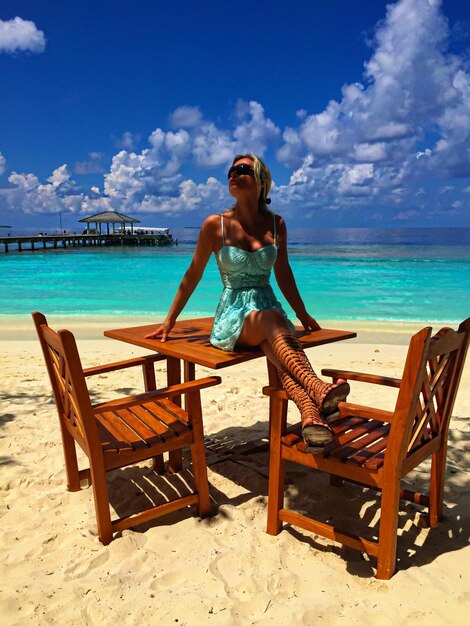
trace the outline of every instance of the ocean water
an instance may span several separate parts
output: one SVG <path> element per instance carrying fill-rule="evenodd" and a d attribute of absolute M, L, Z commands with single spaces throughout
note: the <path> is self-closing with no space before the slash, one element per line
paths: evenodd
<path fill-rule="evenodd" d="M 289 250 L 290 260 L 299 289 L 309 312 L 318 319 L 340 320 L 415 321 L 459 322 L 470 315 L 470 228 L 450 229 L 293 229 L 289 232 Z M 190 262 L 195 246 L 197 229 L 172 229 L 181 244 L 173 248 L 133 247 L 81 248 L 0 253 L 0 316 L 25 316 L 35 309 L 50 314 L 89 316 L 97 315 L 116 316 L 135 315 L 161 318 L 168 311 L 179 283 Z M 222 287 L 215 260 L 212 256 L 202 280 L 183 313 L 194 315 L 213 315 Z M 272 278 L 272 283 L 278 296 L 288 312 L 294 317 Z"/>

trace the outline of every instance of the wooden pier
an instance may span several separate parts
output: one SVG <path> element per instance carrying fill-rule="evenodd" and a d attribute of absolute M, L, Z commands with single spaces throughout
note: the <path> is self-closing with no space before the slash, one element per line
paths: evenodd
<path fill-rule="evenodd" d="M 58 235 L 16 236 L 0 237 L 0 245 L 3 245 L 3 251 L 6 253 L 10 251 L 30 251 L 63 248 L 69 248 L 99 246 L 170 246 L 176 243 L 171 236 L 162 234 L 62 234 Z"/>

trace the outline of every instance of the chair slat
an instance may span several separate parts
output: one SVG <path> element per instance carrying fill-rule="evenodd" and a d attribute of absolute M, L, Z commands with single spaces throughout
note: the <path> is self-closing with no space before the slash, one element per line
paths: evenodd
<path fill-rule="evenodd" d="M 126 420 L 136 429 L 140 436 L 150 441 L 165 441 L 171 436 L 167 428 L 159 422 L 156 422 L 150 414 L 142 406 L 135 406 L 120 410 L 126 414 Z"/>
<path fill-rule="evenodd" d="M 127 409 L 120 409 L 116 412 L 119 419 L 125 423 L 144 444 L 148 447 L 155 443 L 163 441 L 163 438 L 159 436 L 156 432 L 147 427 L 145 423 L 138 418 L 137 414 L 133 412 L 134 407 Z"/>
<path fill-rule="evenodd" d="M 382 441 L 389 431 L 389 426 L 376 422 L 370 422 L 367 426 L 367 431 L 364 433 L 365 426 L 360 429 L 355 429 L 344 443 L 331 451 L 327 445 L 325 448 L 325 455 L 333 456 L 339 460 L 344 461 L 353 462 L 360 465 L 369 460 L 378 453 L 368 447 L 374 442 L 381 452 L 386 446 L 387 441 Z"/>
<path fill-rule="evenodd" d="M 119 444 L 118 451 L 127 451 L 136 449 L 135 444 L 138 439 L 130 428 L 117 418 L 115 413 L 110 411 L 106 411 L 96 415 L 97 420 L 100 422 Z"/>
<path fill-rule="evenodd" d="M 182 422 L 179 416 L 178 407 L 170 402 L 160 401 L 156 402 L 149 402 L 142 406 L 158 420 L 160 420 L 165 426 L 176 434 L 180 434 L 187 431 L 187 424 Z"/>
<path fill-rule="evenodd" d="M 382 425 L 382 423 L 371 420 L 366 420 L 362 418 L 352 418 L 349 420 L 344 420 L 344 423 L 339 426 L 339 433 L 333 425 L 333 430 L 335 434 L 335 438 L 328 446 L 328 452 L 331 453 L 337 448 L 341 447 L 359 438 L 366 434 L 371 430 Z M 348 422 L 347 431 L 345 428 L 345 423 Z"/>
<path fill-rule="evenodd" d="M 136 405 L 131 407 L 134 414 L 146 424 L 148 428 L 161 438 L 164 442 L 176 436 L 176 433 L 168 428 L 166 424 L 161 421 L 155 414 L 155 412 L 148 410 L 148 405 L 145 406 L 141 405 Z"/>
<path fill-rule="evenodd" d="M 96 422 L 100 439 L 102 449 L 104 453 L 118 454 L 122 450 L 129 451 L 129 445 L 124 448 L 122 442 L 117 439 L 98 419 Z"/>

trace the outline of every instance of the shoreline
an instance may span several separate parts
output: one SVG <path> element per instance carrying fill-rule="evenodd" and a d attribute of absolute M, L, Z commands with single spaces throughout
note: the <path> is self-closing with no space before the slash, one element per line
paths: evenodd
<path fill-rule="evenodd" d="M 435 330 L 448 325 L 456 330 L 460 322 L 427 321 L 417 322 L 337 319 L 333 320 L 318 319 L 319 324 L 324 328 L 330 328 L 357 331 L 357 338 L 349 341 L 368 344 L 375 343 L 403 345 L 407 345 L 412 335 L 428 325 Z M 78 340 L 93 340 L 104 339 L 103 332 L 108 329 L 151 324 L 162 322 L 165 316 L 133 315 L 125 314 L 117 316 L 99 315 L 86 316 L 82 315 L 61 315 L 54 314 L 46 316 L 51 327 L 58 329 L 65 328 L 72 331 Z M 27 315 L 15 316 L 0 316 L 0 342 L 37 340 L 36 334 L 31 317 Z M 181 315 L 178 319 L 189 319 L 193 317 L 208 317 L 200 313 L 190 313 Z"/>

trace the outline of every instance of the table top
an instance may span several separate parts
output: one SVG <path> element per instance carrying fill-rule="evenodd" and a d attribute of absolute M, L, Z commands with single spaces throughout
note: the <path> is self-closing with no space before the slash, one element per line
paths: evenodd
<path fill-rule="evenodd" d="M 111 329 L 104 332 L 105 336 L 155 351 L 161 354 L 214 369 L 219 369 L 264 356 L 263 352 L 258 349 L 231 352 L 227 352 L 214 347 L 210 343 L 209 338 L 214 317 L 191 319 L 177 321 L 166 342 L 162 342 L 158 339 L 146 339 L 145 335 L 150 333 L 161 324 L 155 324 L 117 329 Z M 329 329 L 324 329 L 308 332 L 297 326 L 296 333 L 304 348 L 326 344 L 356 337 L 356 332 Z"/>

